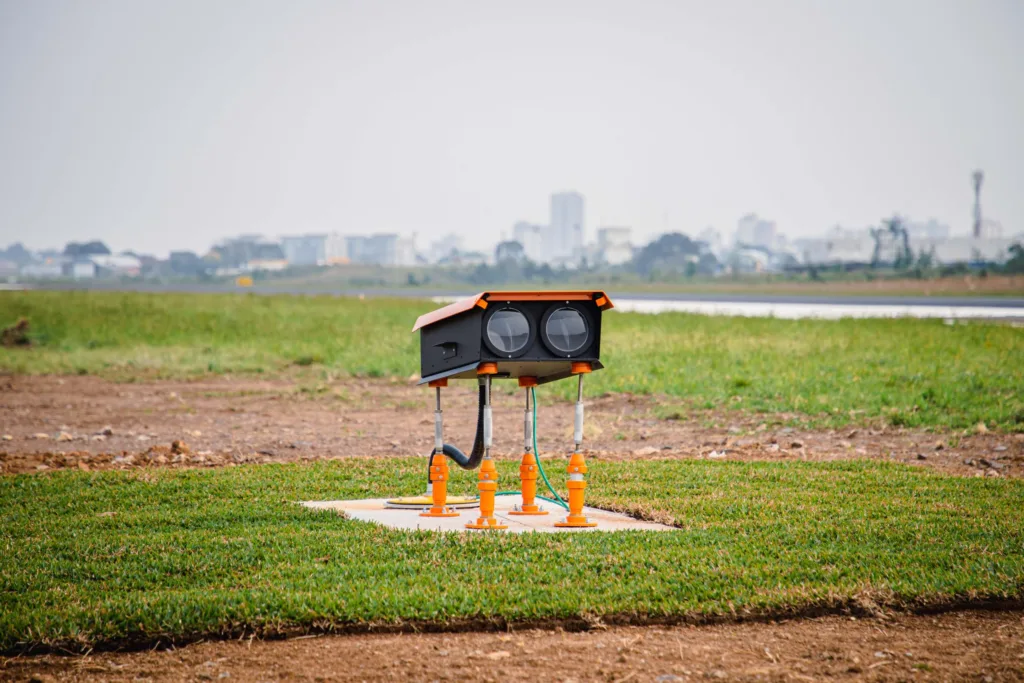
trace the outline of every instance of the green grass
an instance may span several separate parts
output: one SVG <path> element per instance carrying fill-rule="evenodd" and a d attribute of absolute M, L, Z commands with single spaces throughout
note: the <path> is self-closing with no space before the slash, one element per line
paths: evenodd
<path fill-rule="evenodd" d="M 276 371 L 291 365 L 306 366 L 325 362 L 359 375 L 376 376 L 413 372 L 418 367 L 418 339 L 409 332 L 418 312 L 431 307 L 431 303 L 381 299 L 363 301 L 325 296 L 313 297 L 238 295 L 150 294 L 94 292 L 1 292 L 0 297 L 0 322 L 25 317 L 30 321 L 35 349 L 0 349 L 0 367 L 23 373 L 101 373 L 123 377 L 142 376 L 179 377 L 204 373 Z"/>
<path fill-rule="evenodd" d="M 129 639 L 138 642 L 249 630 L 463 620 L 526 620 L 614 616 L 685 618 L 830 609 L 868 599 L 890 605 L 941 605 L 956 601 L 1021 598 L 1024 585 L 1024 481 L 952 478 L 905 466 L 860 461 L 827 464 L 667 461 L 597 464 L 592 471 L 589 501 L 675 522 L 678 531 L 578 534 L 477 535 L 395 531 L 296 506 L 293 501 L 379 496 L 421 490 L 422 459 L 364 460 L 311 465 L 259 466 L 198 471 L 70 472 L 0 478 L 0 651 L 41 644 L 80 647 Z M 459 472 L 453 482 L 456 492 L 469 490 L 473 476 Z M 515 463 L 502 462 L 502 481 L 513 482 Z"/>
<path fill-rule="evenodd" d="M 965 429 L 984 421 L 989 428 L 1024 431 L 1024 329 L 995 324 L 946 325 L 936 320 L 854 320 L 828 321 L 709 317 L 681 314 L 644 315 L 607 313 L 601 353 L 607 369 L 587 379 L 590 394 L 607 391 L 665 395 L 666 411 L 725 408 L 786 415 L 819 427 L 882 421 L 899 426 Z M 94 373 L 121 379 L 190 376 L 211 373 L 275 373 L 296 366 L 360 376 L 407 376 L 418 371 L 418 337 L 409 331 L 417 315 L 436 306 L 426 301 L 317 297 L 58 292 L 0 292 L 0 323 L 8 324 L 23 316 L 30 320 L 36 345 L 30 349 L 0 349 L 0 369 L 18 373 Z M 567 382 L 542 390 L 566 398 L 573 391 Z"/>

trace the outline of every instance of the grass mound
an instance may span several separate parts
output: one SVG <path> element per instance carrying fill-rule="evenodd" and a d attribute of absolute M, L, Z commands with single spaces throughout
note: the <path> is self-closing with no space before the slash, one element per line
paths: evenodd
<path fill-rule="evenodd" d="M 301 508 L 294 501 L 379 496 L 421 490 L 422 459 L 336 461 L 308 466 L 263 466 L 214 470 L 70 473 L 0 478 L 0 651 L 47 643 L 80 648 L 113 641 L 147 642 L 242 631 L 416 622 L 582 618 L 606 615 L 667 618 L 781 612 L 840 605 L 870 594 L 892 604 L 1021 597 L 1024 586 L 1024 481 L 950 478 L 903 466 L 863 462 L 826 464 L 666 461 L 600 464 L 592 469 L 590 502 L 672 521 L 680 528 L 675 532 L 484 535 L 401 532 Z M 455 493 L 471 491 L 470 476 L 455 476 Z M 513 482 L 516 463 L 502 462 L 503 482 Z"/>

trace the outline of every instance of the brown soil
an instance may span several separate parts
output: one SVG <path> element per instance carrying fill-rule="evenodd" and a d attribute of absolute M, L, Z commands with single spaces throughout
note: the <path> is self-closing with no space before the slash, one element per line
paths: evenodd
<path fill-rule="evenodd" d="M 902 279 L 848 280 L 818 282 L 800 281 L 796 282 L 776 281 L 755 283 L 749 282 L 715 282 L 707 287 L 709 291 L 730 292 L 750 292 L 755 285 L 759 294 L 788 294 L 821 295 L 825 294 L 894 295 L 917 295 L 932 296 L 970 294 L 979 295 L 1020 295 L 1024 290 L 1024 275 L 989 275 L 983 278 L 972 274 L 931 279 L 906 278 Z M 963 305 L 970 305 L 970 299 L 966 298 Z"/>
<path fill-rule="evenodd" d="M 173 650 L 126 653 L 101 653 L 77 657 L 51 655 L 0 660 L 0 679 L 50 681 L 91 680 L 120 681 L 425 681 L 491 680 L 582 681 L 809 680 L 825 679 L 887 681 L 929 680 L 1000 681 L 1024 679 L 1024 615 L 1018 612 L 964 612 L 930 616 L 898 615 L 880 618 L 830 617 L 774 623 L 725 624 L 709 626 L 599 628 L 581 633 L 532 630 L 498 633 L 313 636 L 280 641 L 237 641 L 200 643 Z"/>
<path fill-rule="evenodd" d="M 0 345 L 7 347 L 27 346 L 31 345 L 31 341 L 28 335 L 29 327 L 29 323 L 27 319 L 21 318 L 14 324 L 3 329 L 0 333 Z"/>
<path fill-rule="evenodd" d="M 326 381 L 298 377 L 270 380 L 212 378 L 188 382 L 113 383 L 93 377 L 14 377 L 0 378 L 0 473 L 40 472 L 68 467 L 86 470 L 159 466 L 195 467 L 337 458 L 355 455 L 424 455 L 432 446 L 433 391 L 407 382 L 349 379 Z M 1024 476 L 1024 434 L 940 434 L 889 427 L 815 431 L 778 426 L 789 416 L 752 416 L 728 412 L 690 411 L 665 420 L 666 407 L 658 397 L 614 395 L 587 398 L 586 453 L 592 459 L 678 458 L 786 460 L 889 459 L 968 476 Z M 520 458 L 521 452 L 523 395 L 495 390 L 495 457 Z M 475 426 L 475 387 L 452 387 L 443 393 L 447 439 L 468 449 Z M 565 403 L 541 404 L 539 415 L 540 449 L 544 455 L 561 457 L 571 444 L 572 407 Z"/>

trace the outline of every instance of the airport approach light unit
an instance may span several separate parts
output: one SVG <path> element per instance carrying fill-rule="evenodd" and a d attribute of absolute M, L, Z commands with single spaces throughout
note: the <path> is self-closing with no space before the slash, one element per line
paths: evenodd
<path fill-rule="evenodd" d="M 558 504 L 569 510 L 565 519 L 555 523 L 557 527 L 591 527 L 597 525 L 583 514 L 586 465 L 581 450 L 583 435 L 583 376 L 604 367 L 599 360 L 602 312 L 614 307 L 606 294 L 599 291 L 552 291 L 548 292 L 486 292 L 463 299 L 420 317 L 412 330 L 420 332 L 421 383 L 435 389 L 434 449 L 430 455 L 427 498 L 394 498 L 389 505 L 404 506 L 431 503 L 420 515 L 427 517 L 457 516 L 455 509 L 475 502 L 472 498 L 456 499 L 448 497 L 449 459 L 467 470 L 478 469 L 479 511 L 477 519 L 466 524 L 467 529 L 507 529 L 494 515 L 495 495 L 519 494 L 523 500 L 509 515 L 546 515 L 536 503 L 539 477 L 543 478 Z M 573 452 L 568 465 L 568 501 L 563 501 L 548 481 L 536 449 L 536 386 L 576 376 L 577 380 L 577 400 L 575 406 Z M 520 467 L 521 490 L 517 492 L 498 492 L 498 474 L 490 455 L 492 440 L 491 388 L 494 379 L 516 379 L 525 392 L 524 451 Z M 453 379 L 475 380 L 478 385 L 478 410 L 476 435 L 469 455 L 444 441 L 441 390 Z"/>

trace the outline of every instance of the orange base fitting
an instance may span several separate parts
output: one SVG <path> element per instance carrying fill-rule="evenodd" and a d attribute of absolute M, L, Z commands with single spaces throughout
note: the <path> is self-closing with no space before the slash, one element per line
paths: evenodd
<path fill-rule="evenodd" d="M 587 470 L 582 453 L 576 452 L 572 456 L 567 469 L 569 476 L 567 487 L 569 491 L 569 514 L 564 520 L 556 522 L 554 526 L 562 528 L 573 528 L 596 527 L 597 523 L 591 521 L 583 515 L 585 482 L 583 478 Z"/>
<path fill-rule="evenodd" d="M 508 526 L 500 523 L 500 520 L 493 517 L 486 518 L 480 517 L 474 522 L 465 523 L 465 529 L 484 530 L 490 529 L 497 530 L 504 530 L 508 528 Z"/>
<path fill-rule="evenodd" d="M 541 509 L 535 502 L 537 487 L 538 471 L 536 461 L 532 452 L 526 452 L 523 456 L 520 468 L 520 475 L 522 490 L 522 506 L 507 513 L 511 515 L 548 515 L 547 511 Z"/>
<path fill-rule="evenodd" d="M 454 508 L 446 506 L 447 496 L 447 484 L 449 469 L 446 458 L 443 453 L 435 453 L 432 458 L 430 470 L 430 478 L 432 486 L 431 492 L 433 504 L 430 509 L 419 514 L 424 517 L 458 517 L 459 513 Z"/>
<path fill-rule="evenodd" d="M 497 489 L 497 471 L 492 460 L 488 457 L 483 460 L 480 469 L 478 485 L 480 504 L 480 515 L 475 522 L 466 523 L 465 527 L 469 529 L 486 529 L 499 530 L 508 529 L 507 525 L 501 524 L 499 520 L 494 517 L 495 499 L 495 493 Z"/>

